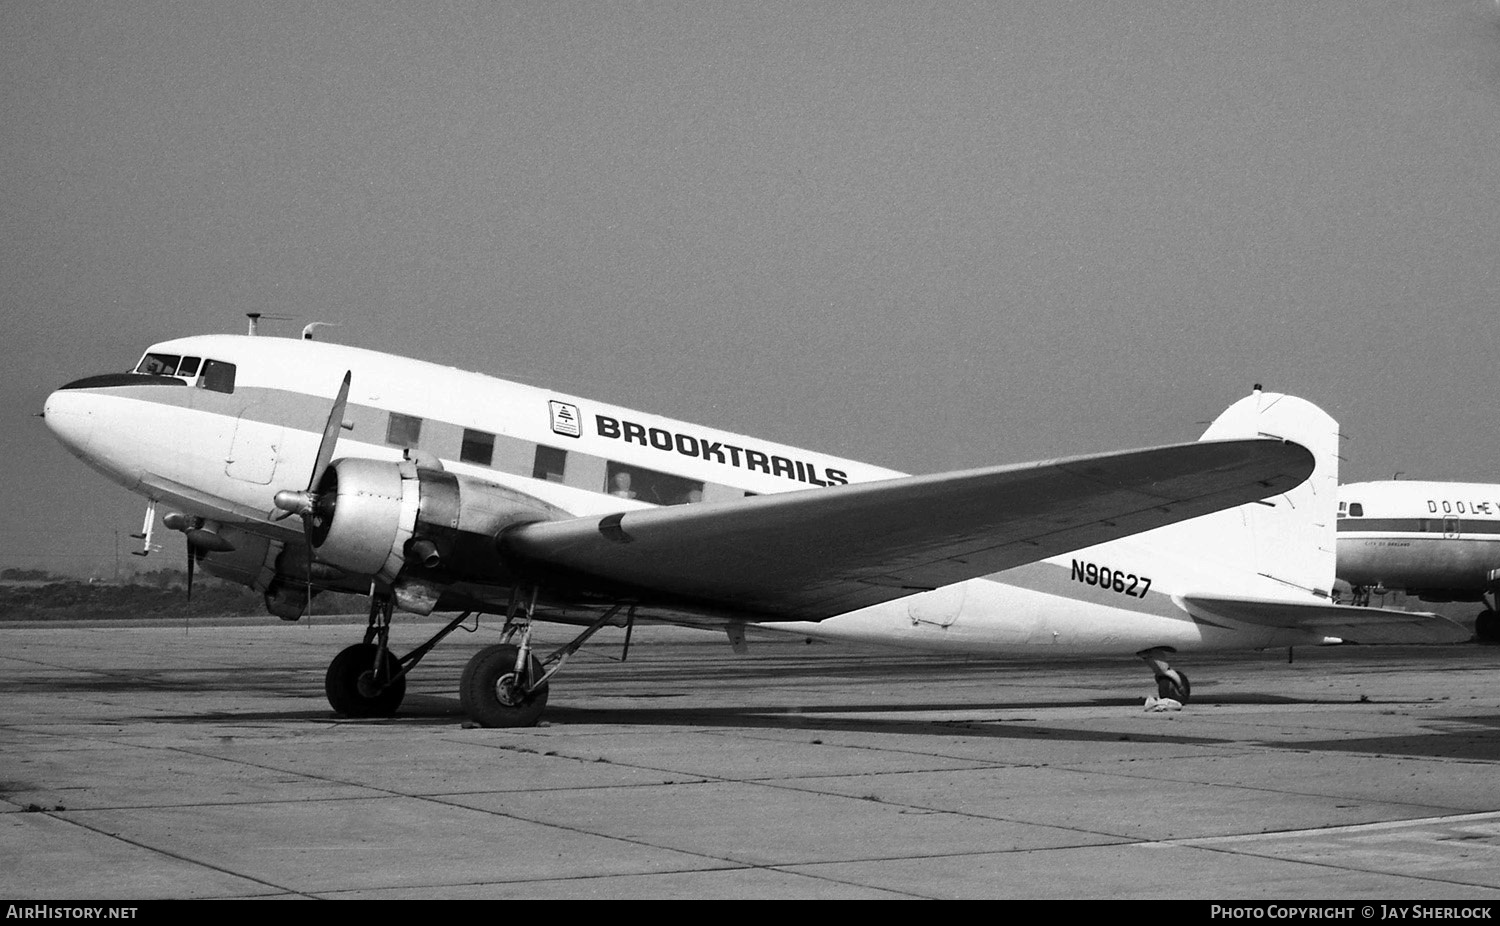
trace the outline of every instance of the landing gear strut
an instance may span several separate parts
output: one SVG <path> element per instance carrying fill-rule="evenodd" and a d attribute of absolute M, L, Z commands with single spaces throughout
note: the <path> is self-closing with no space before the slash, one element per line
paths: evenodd
<path fill-rule="evenodd" d="M 460 683 L 460 699 L 465 712 L 481 727 L 532 726 L 538 721 L 547 701 L 549 680 L 579 647 L 627 606 L 614 604 L 571 641 L 542 660 L 532 654 L 532 628 L 538 588 L 528 589 L 524 609 L 518 609 L 522 589 L 513 591 L 501 643 L 483 649 L 466 664 Z M 405 696 L 405 677 L 434 646 L 470 618 L 473 612 L 465 611 L 423 644 L 399 659 L 389 649 L 389 636 L 394 600 L 388 590 L 371 594 L 369 620 L 363 642 L 347 647 L 330 663 L 325 682 L 326 695 L 335 712 L 353 718 L 394 716 Z M 628 653 L 636 606 L 628 606 L 624 652 Z"/>
<path fill-rule="evenodd" d="M 1152 670 L 1157 684 L 1159 698 L 1170 698 L 1184 704 L 1189 701 L 1191 694 L 1191 686 L 1186 674 L 1171 668 L 1167 662 L 1167 656 L 1175 651 L 1164 647 L 1159 647 L 1141 651 L 1137 654 L 1145 661 Z"/>
<path fill-rule="evenodd" d="M 546 704 L 550 679 L 585 641 L 610 621 L 624 606 L 618 604 L 610 608 L 571 641 L 544 659 L 538 659 L 532 652 L 532 627 L 538 589 L 530 588 L 523 609 L 518 610 L 519 594 L 513 594 L 503 630 L 503 642 L 480 650 L 466 665 L 460 681 L 460 700 L 464 710 L 474 723 L 483 727 L 518 727 L 536 725 Z M 627 618 L 626 652 L 635 611 L 632 605 Z"/>
<path fill-rule="evenodd" d="M 389 717 L 395 714 L 404 699 L 406 676 L 436 644 L 456 629 L 471 616 L 472 612 L 463 612 L 426 642 L 403 657 L 397 658 L 389 649 L 389 634 L 394 605 L 393 597 L 385 592 L 371 595 L 369 619 L 363 642 L 349 647 L 339 653 L 330 664 L 325 680 L 325 690 L 329 703 L 338 714 L 353 718 Z"/>

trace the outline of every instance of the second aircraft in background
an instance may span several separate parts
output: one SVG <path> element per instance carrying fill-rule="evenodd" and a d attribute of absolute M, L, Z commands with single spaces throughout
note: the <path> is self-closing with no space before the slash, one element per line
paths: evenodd
<path fill-rule="evenodd" d="M 1340 487 L 1336 574 L 1353 588 L 1355 604 L 1367 604 L 1372 593 L 1399 590 L 1427 602 L 1476 602 L 1484 604 L 1475 621 L 1475 636 L 1484 641 L 1500 640 L 1500 623 L 1494 595 L 1500 590 L 1500 484 L 1395 480 L 1353 483 Z"/>

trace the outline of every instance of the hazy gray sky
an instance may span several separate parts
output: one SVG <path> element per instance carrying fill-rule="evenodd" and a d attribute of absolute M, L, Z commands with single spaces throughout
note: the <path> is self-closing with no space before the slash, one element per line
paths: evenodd
<path fill-rule="evenodd" d="M 1255 382 L 1314 400 L 1345 429 L 1344 481 L 1406 476 L 1500 482 L 1500 311 L 1500 12 L 1492 0 L 1295 2 L 409 3 L 6 2 L 0 5 L 0 149 L 4 403 L 10 414 L 0 565 L 109 569 L 115 537 L 137 530 L 145 504 L 68 457 L 35 415 L 49 391 L 74 377 L 129 368 L 149 342 L 188 333 L 243 332 L 246 311 L 294 316 L 262 331 L 293 336 L 307 320 L 337 321 L 327 339 L 408 354 L 917 472 L 1188 440 Z M 149 565 L 179 565 L 181 539 L 162 531 L 169 552 Z"/>

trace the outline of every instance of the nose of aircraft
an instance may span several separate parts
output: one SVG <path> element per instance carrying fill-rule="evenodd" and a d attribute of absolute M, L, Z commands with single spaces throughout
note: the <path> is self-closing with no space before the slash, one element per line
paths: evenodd
<path fill-rule="evenodd" d="M 94 415 L 89 393 L 65 388 L 51 393 L 44 405 L 43 416 L 47 425 L 61 443 L 74 455 L 82 457 L 86 455 L 94 424 Z"/>

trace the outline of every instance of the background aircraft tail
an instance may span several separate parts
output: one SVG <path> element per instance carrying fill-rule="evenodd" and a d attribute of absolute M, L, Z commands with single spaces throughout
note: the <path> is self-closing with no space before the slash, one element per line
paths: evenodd
<path fill-rule="evenodd" d="M 1335 569 L 1339 429 L 1336 421 L 1316 405 L 1294 396 L 1257 390 L 1225 410 L 1202 435 L 1202 440 L 1272 437 L 1297 442 L 1312 452 L 1316 460 L 1313 475 L 1287 493 L 1159 529 L 1146 535 L 1153 551 L 1190 566 L 1189 571 L 1212 576 L 1212 588 L 1220 594 L 1306 601 L 1310 597 L 1331 598 Z"/>

